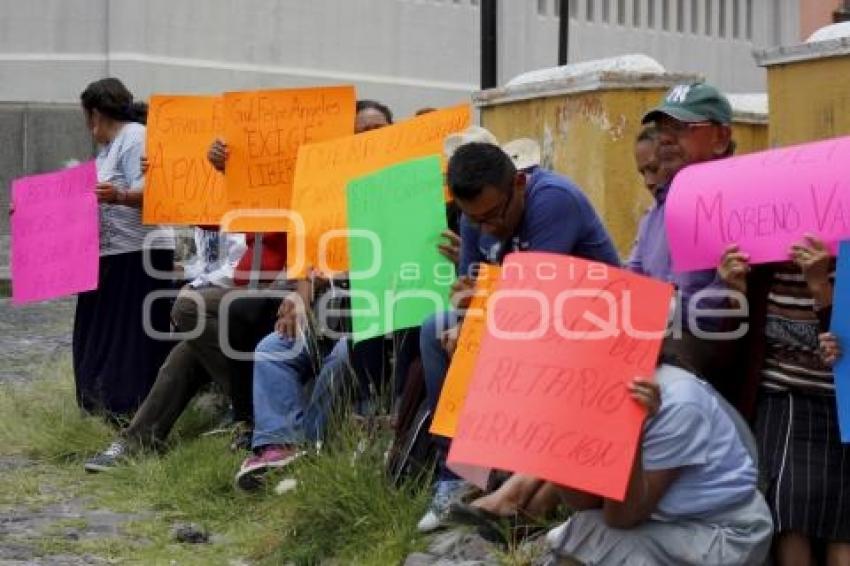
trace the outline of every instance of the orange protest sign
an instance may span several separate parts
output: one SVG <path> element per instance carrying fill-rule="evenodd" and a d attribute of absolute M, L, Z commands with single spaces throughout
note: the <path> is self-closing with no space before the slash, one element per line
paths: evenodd
<path fill-rule="evenodd" d="M 497 286 L 501 269 L 497 265 L 481 264 L 476 282 L 475 292 L 463 320 L 457 344 L 440 396 L 430 430 L 431 433 L 454 438 L 460 412 L 472 377 L 486 325 L 488 299 Z"/>
<path fill-rule="evenodd" d="M 416 158 L 442 153 L 443 140 L 446 135 L 468 128 L 472 111 L 467 103 L 415 117 L 390 126 L 327 142 L 303 145 L 298 152 L 291 208 L 301 216 L 307 234 L 300 242 L 295 237 L 289 240 L 290 273 L 295 277 L 303 277 L 310 266 L 329 274 L 348 270 L 348 262 L 346 185 L 351 180 L 391 165 Z"/>
<path fill-rule="evenodd" d="M 448 459 L 449 466 L 455 463 L 515 471 L 612 499 L 623 501 L 645 413 L 643 408 L 631 398 L 627 385 L 637 376 L 652 378 L 668 316 L 672 290 L 671 285 L 605 265 L 567 256 L 543 253 L 514 253 L 504 260 L 499 286 L 490 299 L 486 329 Z"/>
<path fill-rule="evenodd" d="M 224 93 L 225 135 L 229 150 L 225 176 L 229 210 L 248 209 L 263 215 L 232 216 L 225 229 L 239 232 L 286 231 L 288 224 L 284 218 L 274 212 L 290 208 L 296 156 L 301 145 L 318 142 L 353 134 L 355 119 L 355 90 L 351 85 L 315 88 L 268 90 Z"/>
<path fill-rule="evenodd" d="M 150 98 L 147 127 L 146 154 L 149 164 L 145 179 L 143 218 L 144 224 L 175 224 L 179 225 L 218 224 L 227 207 L 223 176 L 212 168 L 206 157 L 208 148 L 216 136 L 221 135 L 223 102 L 220 96 L 155 95 Z"/>

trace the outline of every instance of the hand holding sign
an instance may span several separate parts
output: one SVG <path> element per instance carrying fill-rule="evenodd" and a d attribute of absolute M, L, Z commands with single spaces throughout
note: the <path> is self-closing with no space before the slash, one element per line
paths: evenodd
<path fill-rule="evenodd" d="M 646 411 L 633 401 L 629 385 L 636 376 L 653 376 L 667 321 L 672 290 L 670 285 L 601 264 L 567 256 L 541 253 L 514 253 L 503 262 L 501 284 L 490 300 L 487 326 L 448 460 L 450 466 L 455 463 L 515 471 L 622 502 Z"/>
<path fill-rule="evenodd" d="M 746 293 L 747 287 L 747 275 L 750 271 L 749 258 L 749 254 L 741 251 L 738 245 L 733 244 L 727 247 L 722 255 L 718 269 L 718 274 L 720 278 L 729 288 L 742 293 Z"/>
<path fill-rule="evenodd" d="M 792 245 L 789 254 L 794 262 L 802 271 L 808 287 L 817 302 L 823 304 L 832 299 L 832 286 L 829 280 L 832 255 L 822 241 L 807 233 L 801 241 Z"/>

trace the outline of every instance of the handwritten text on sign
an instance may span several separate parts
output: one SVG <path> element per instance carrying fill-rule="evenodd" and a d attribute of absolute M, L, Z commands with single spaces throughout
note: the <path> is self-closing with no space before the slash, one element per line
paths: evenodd
<path fill-rule="evenodd" d="M 346 202 L 346 186 L 349 181 L 391 165 L 429 155 L 442 154 L 442 144 L 446 135 L 468 128 L 470 121 L 470 107 L 466 104 L 429 113 L 390 126 L 327 142 L 301 146 L 298 155 L 291 208 L 302 215 L 306 228 L 306 247 L 304 261 L 292 268 L 292 277 L 304 276 L 309 265 L 327 273 L 341 272 L 349 268 L 347 242 L 344 231 L 347 227 Z M 295 239 L 289 239 L 289 258 L 296 258 L 299 251 Z"/>
<path fill-rule="evenodd" d="M 497 265 L 481 264 L 477 277 L 475 291 L 463 320 L 456 348 L 442 389 L 430 430 L 431 433 L 454 438 L 459 417 L 473 373 L 486 327 L 488 299 L 497 287 L 501 269 Z"/>
<path fill-rule="evenodd" d="M 13 303 L 19 304 L 55 298 L 97 288 L 98 277 L 99 245 L 98 211 L 94 190 L 97 180 L 95 164 L 92 160 L 76 167 L 57 172 L 16 179 L 12 184 L 12 200 L 15 211 L 11 218 L 11 231 L 12 243 L 11 258 Z"/>
<path fill-rule="evenodd" d="M 834 366 L 834 375 L 841 439 L 842 443 L 850 443 L 850 350 L 850 295 L 850 240 L 840 243 L 836 272 L 836 280 L 834 292 L 834 301 L 830 331 L 837 336 L 840 344 L 843 349 L 842 356 Z"/>
<path fill-rule="evenodd" d="M 735 242 L 749 255 L 752 264 L 788 260 L 788 248 L 807 232 L 818 236 L 833 248 L 838 240 L 850 237 L 850 151 L 850 136 L 714 161 L 688 167 L 676 175 L 666 202 L 666 224 L 674 267 L 678 272 L 716 267 L 726 247 Z"/>
<path fill-rule="evenodd" d="M 355 92 L 352 86 L 291 89 L 225 93 L 224 97 L 226 139 L 230 152 L 226 169 L 226 178 L 228 201 L 231 209 L 284 209 L 290 206 L 297 151 L 302 144 L 324 141 L 353 134 L 355 118 Z M 285 231 L 286 223 L 280 218 L 272 215 L 268 217 L 246 217 L 227 227 L 231 231 Z"/>
<path fill-rule="evenodd" d="M 224 179 L 207 160 L 207 151 L 214 139 L 223 135 L 223 99 L 218 96 L 179 96 L 155 95 L 151 97 L 148 117 L 146 154 L 150 163 L 145 178 L 145 195 L 143 209 L 143 220 L 145 224 L 216 225 L 227 210 Z"/>
<path fill-rule="evenodd" d="M 666 324 L 672 292 L 670 285 L 622 270 L 568 256 L 540 253 L 511 253 L 503 264 L 500 286 L 490 299 L 486 332 L 449 456 L 449 464 L 456 462 L 523 473 L 613 499 L 623 500 L 645 412 L 630 396 L 626 385 L 636 376 L 652 376 Z M 502 317 L 510 321 L 500 326 L 493 321 Z M 542 265 L 548 277 L 538 277 Z"/>

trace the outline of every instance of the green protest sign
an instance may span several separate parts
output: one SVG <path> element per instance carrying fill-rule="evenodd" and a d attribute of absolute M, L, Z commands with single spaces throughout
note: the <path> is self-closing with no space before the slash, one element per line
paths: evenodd
<path fill-rule="evenodd" d="M 353 338 L 355 342 L 386 334 L 395 330 L 419 326 L 427 316 L 449 308 L 449 289 L 455 278 L 455 267 L 437 251 L 441 232 L 447 229 L 442 174 L 439 155 L 402 162 L 351 181 L 347 187 L 347 198 Z"/>

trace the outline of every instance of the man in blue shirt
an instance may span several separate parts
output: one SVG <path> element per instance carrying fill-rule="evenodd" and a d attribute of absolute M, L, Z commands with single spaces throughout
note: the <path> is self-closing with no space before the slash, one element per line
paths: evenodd
<path fill-rule="evenodd" d="M 539 167 L 518 171 L 508 155 L 498 146 L 487 143 L 470 143 L 457 148 L 448 163 L 447 183 L 462 214 L 460 225 L 461 237 L 460 276 L 453 288 L 453 303 L 459 308 L 465 308 L 471 296 L 477 263 L 500 264 L 508 253 L 520 251 L 549 252 L 575 256 L 619 266 L 618 254 L 604 226 L 587 198 L 575 184 L 566 178 Z M 449 354 L 456 340 L 458 312 L 437 314 L 424 322 L 420 342 L 424 375 L 429 404 L 433 414 L 449 366 Z M 450 504 L 462 496 L 469 486 L 445 468 L 443 451 L 440 461 L 435 495 L 431 507 L 419 524 L 420 531 L 429 531 L 439 527 Z M 444 451 L 449 442 L 441 436 L 437 442 Z"/>

